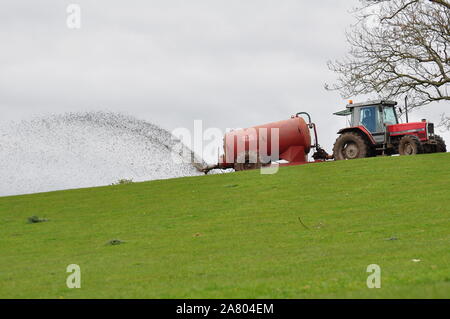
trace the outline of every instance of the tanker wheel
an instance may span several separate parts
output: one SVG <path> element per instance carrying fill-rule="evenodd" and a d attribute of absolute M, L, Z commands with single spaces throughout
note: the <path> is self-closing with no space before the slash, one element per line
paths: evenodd
<path fill-rule="evenodd" d="M 347 160 L 366 157 L 370 156 L 371 148 L 366 139 L 359 134 L 354 132 L 347 132 L 338 137 L 334 145 L 333 150 L 333 156 L 335 160 Z"/>
<path fill-rule="evenodd" d="M 423 153 L 423 146 L 417 136 L 411 135 L 406 135 L 401 138 L 399 142 L 399 146 L 398 147 L 400 156 L 401 155 L 414 155 L 418 154 Z"/>
<path fill-rule="evenodd" d="M 263 163 L 261 162 L 257 152 L 246 151 L 238 155 L 236 159 L 236 163 L 234 163 L 234 167 L 235 171 L 239 171 L 253 169 L 257 169 L 262 167 Z"/>
<path fill-rule="evenodd" d="M 436 152 L 447 152 L 447 150 L 445 142 L 441 136 L 437 135 L 435 135 L 435 139 L 437 143 L 436 148 Z"/>

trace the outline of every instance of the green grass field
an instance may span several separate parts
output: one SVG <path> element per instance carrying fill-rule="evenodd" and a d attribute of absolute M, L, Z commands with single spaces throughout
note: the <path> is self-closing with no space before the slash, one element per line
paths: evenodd
<path fill-rule="evenodd" d="M 450 298 L 450 153 L 405 157 L 389 157 L 325 163 L 283 168 L 275 175 L 261 175 L 258 170 L 227 174 L 186 178 L 0 198 L 0 298 Z M 81 268 L 81 289 L 69 289 L 66 285 L 66 266 L 77 263 Z M 369 289 L 366 285 L 368 264 L 378 264 L 381 268 L 381 289 Z M 27 218 L 34 215 L 50 220 L 40 223 L 28 223 Z M 119 245 L 107 245 L 113 238 L 126 242 Z"/>

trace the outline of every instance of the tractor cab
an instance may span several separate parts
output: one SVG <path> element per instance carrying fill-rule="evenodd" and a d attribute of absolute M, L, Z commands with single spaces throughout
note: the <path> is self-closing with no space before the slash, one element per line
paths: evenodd
<path fill-rule="evenodd" d="M 386 126 L 390 125 L 394 125 L 399 123 L 395 107 L 398 102 L 392 101 L 375 100 L 363 103 L 354 104 L 350 101 L 345 110 L 333 114 L 342 116 L 351 115 L 350 124 L 351 127 L 364 127 L 367 132 L 371 134 L 376 143 L 383 143 L 385 139 Z"/>
<path fill-rule="evenodd" d="M 349 159 L 381 155 L 390 155 L 394 154 L 407 155 L 412 155 L 420 153 L 446 152 L 446 147 L 445 143 L 441 137 L 434 134 L 434 124 L 426 121 L 411 123 L 400 123 L 397 115 L 396 108 L 397 102 L 385 100 L 376 100 L 362 103 L 353 104 L 351 100 L 345 110 L 334 113 L 334 115 L 343 116 L 351 116 L 350 120 L 349 127 L 342 129 L 338 132 L 339 136 L 333 148 L 333 157 L 338 160 L 343 159 Z"/>

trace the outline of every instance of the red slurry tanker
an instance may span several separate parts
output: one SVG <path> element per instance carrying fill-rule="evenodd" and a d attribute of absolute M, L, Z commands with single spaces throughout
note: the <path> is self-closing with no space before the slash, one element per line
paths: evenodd
<path fill-rule="evenodd" d="M 308 113 L 300 112 L 286 120 L 234 131 L 227 133 L 224 138 L 223 154 L 219 159 L 217 164 L 203 169 L 204 173 L 217 168 L 222 169 L 233 168 L 237 170 L 253 169 L 268 165 L 272 162 L 284 160 L 283 165 L 293 165 L 304 164 L 308 162 L 307 157 L 311 149 L 316 149 L 312 156 L 315 161 L 336 160 L 344 160 L 384 155 L 413 155 L 423 153 L 447 152 L 444 140 L 434 132 L 434 124 L 424 120 L 420 122 L 399 123 L 396 106 L 398 102 L 381 100 L 353 104 L 351 100 L 344 110 L 333 114 L 340 116 L 350 116 L 350 126 L 337 131 L 339 135 L 333 147 L 333 155 L 329 154 L 319 146 L 316 127 Z M 311 143 L 311 130 L 314 136 L 314 144 Z"/>

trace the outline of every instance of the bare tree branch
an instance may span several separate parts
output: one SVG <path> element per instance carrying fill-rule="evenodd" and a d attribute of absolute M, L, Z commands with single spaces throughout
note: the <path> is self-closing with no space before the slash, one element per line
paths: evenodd
<path fill-rule="evenodd" d="M 450 117 L 446 116 L 444 115 L 446 114 L 442 114 L 441 117 L 441 121 L 438 126 L 442 127 L 448 130 L 450 130 Z"/>

